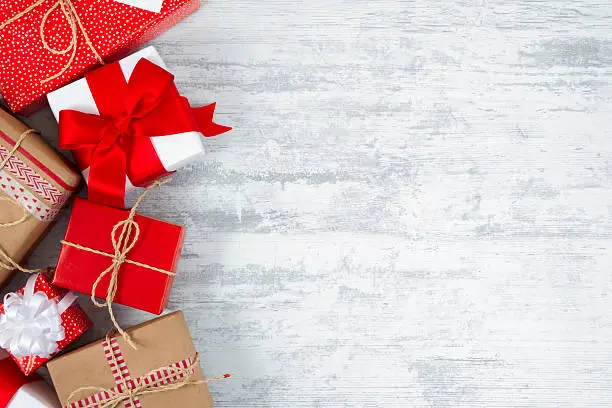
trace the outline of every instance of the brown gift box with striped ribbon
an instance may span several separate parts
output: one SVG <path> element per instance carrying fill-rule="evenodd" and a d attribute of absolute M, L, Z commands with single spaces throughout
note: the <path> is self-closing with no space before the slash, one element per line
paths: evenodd
<path fill-rule="evenodd" d="M 205 379 L 196 356 L 196 351 L 186 322 L 181 311 L 163 316 L 127 330 L 138 348 L 132 349 L 121 336 L 108 337 L 59 357 L 51 361 L 47 365 L 60 401 L 65 407 L 74 408 L 80 407 L 99 408 L 108 406 L 122 408 L 167 408 L 171 407 L 190 408 L 210 408 L 214 405 L 206 383 L 191 384 L 180 388 L 157 392 L 146 392 L 135 396 L 133 405 L 129 398 L 111 401 L 109 396 L 125 391 L 124 384 L 133 389 L 146 378 L 157 380 L 169 370 L 157 370 L 180 364 L 184 367 L 193 367 L 192 374 L 187 380 L 197 382 Z"/>
<path fill-rule="evenodd" d="M 12 265 L 21 263 L 51 224 L 70 197 L 77 189 L 81 181 L 81 176 L 69 162 L 26 125 L 0 108 L 0 288 L 4 285 L 16 270 Z"/>

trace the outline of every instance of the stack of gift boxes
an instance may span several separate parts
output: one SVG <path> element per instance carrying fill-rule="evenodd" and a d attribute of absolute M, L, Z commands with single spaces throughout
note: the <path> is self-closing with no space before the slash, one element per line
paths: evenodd
<path fill-rule="evenodd" d="M 0 0 L 0 90 L 13 113 L 30 114 L 47 102 L 59 124 L 59 148 L 72 152 L 76 165 L 49 146 L 38 131 L 30 128 L 0 108 L 0 288 L 17 273 L 29 274 L 22 289 L 4 294 L 0 308 L 0 408 L 117 407 L 135 408 L 208 407 L 213 405 L 199 361 L 182 313 L 178 311 L 124 330 L 115 315 L 112 304 L 122 304 L 161 316 L 170 297 L 185 234 L 185 228 L 139 214 L 138 207 L 152 188 L 162 192 L 170 174 L 203 157 L 203 138 L 222 134 L 231 129 L 213 122 L 215 104 L 194 108 L 177 90 L 172 75 L 153 46 L 134 51 L 200 7 L 199 0 Z M 55 267 L 38 270 L 26 268 L 23 262 L 59 214 L 70 203 L 71 214 Z M 66 353 L 66 348 L 81 337 L 93 324 L 77 301 L 93 301 L 116 328 L 101 340 Z M 47 366 L 53 386 L 38 376 L 37 369 Z M 126 191 L 136 189 L 142 190 L 137 200 L 127 204 Z M 87 199 L 73 197 L 86 183 Z M 79 298 L 77 292 L 90 296 Z"/>

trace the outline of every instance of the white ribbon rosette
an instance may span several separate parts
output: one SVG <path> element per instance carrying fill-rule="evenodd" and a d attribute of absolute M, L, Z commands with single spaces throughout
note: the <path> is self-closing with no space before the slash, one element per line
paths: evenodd
<path fill-rule="evenodd" d="M 39 275 L 33 275 L 28 280 L 23 294 L 15 293 L 8 293 L 4 298 L 4 314 L 0 315 L 0 347 L 10 351 L 14 357 L 19 358 L 30 356 L 37 356 L 41 358 L 48 358 L 58 351 L 58 342 L 65 339 L 65 333 L 62 323 L 62 314 L 75 302 L 76 296 L 70 292 L 61 299 L 54 298 L 49 299 L 46 293 L 40 291 L 34 292 L 36 282 Z"/>

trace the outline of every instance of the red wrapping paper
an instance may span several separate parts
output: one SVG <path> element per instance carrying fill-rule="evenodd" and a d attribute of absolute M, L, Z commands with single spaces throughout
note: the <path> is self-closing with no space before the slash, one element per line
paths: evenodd
<path fill-rule="evenodd" d="M 29 376 L 25 376 L 9 356 L 4 351 L 0 350 L 0 408 L 59 408 L 61 407 L 54 389 L 41 377 L 35 374 Z"/>
<path fill-rule="evenodd" d="M 18 358 L 13 355 L 10 350 L 6 350 L 25 375 L 30 375 L 53 357 L 53 356 L 83 335 L 93 324 L 85 313 L 75 301 L 62 315 L 62 323 L 65 333 L 65 339 L 57 342 L 58 347 L 58 351 L 48 358 L 42 358 L 38 356 L 27 356 Z M 37 276 L 34 288 L 35 292 L 44 292 L 49 299 L 57 298 L 61 300 L 68 292 L 51 285 L 46 274 L 42 273 Z M 0 314 L 4 314 L 4 302 L 0 306 Z M 24 294 L 24 287 L 15 293 Z"/>
<path fill-rule="evenodd" d="M 0 91 L 14 112 L 30 113 L 42 104 L 44 95 L 76 79 L 99 64 L 93 48 L 105 63 L 118 59 L 151 40 L 200 7 L 200 0 L 165 0 L 161 12 L 155 13 L 111 0 L 46 0 L 18 19 L 2 28 L 3 24 L 39 1 L 37 0 L 0 0 Z M 70 47 L 73 36 L 66 17 L 58 5 L 62 3 L 68 7 L 72 5 L 82 25 L 77 34 L 77 42 L 74 60 L 70 62 L 72 51 Z M 41 24 L 49 47 L 59 50 L 69 49 L 64 55 L 57 55 L 44 47 L 40 32 Z M 67 64 L 69 68 L 56 78 L 43 83 L 47 79 L 61 72 Z M 45 14 L 55 6 L 45 24 Z"/>
<path fill-rule="evenodd" d="M 140 227 L 139 238 L 127 257 L 130 260 L 171 272 L 176 272 L 176 267 L 182 250 L 185 228 L 136 214 L 134 220 Z M 66 235 L 64 241 L 69 242 L 110 254 L 114 252 L 111 236 L 114 225 L 128 218 L 129 211 L 103 206 L 77 197 L 74 204 Z M 119 272 L 118 287 L 114 302 L 160 315 L 167 304 L 174 277 L 166 274 L 129 263 L 123 263 Z M 91 295 L 93 285 L 103 271 L 111 265 L 112 258 L 87 251 L 67 245 L 63 245 L 54 277 L 54 285 Z M 97 288 L 96 297 L 106 298 L 110 279 L 110 273 L 101 280 Z"/>
<path fill-rule="evenodd" d="M 11 359 L 7 358 L 2 359 L 0 354 L 0 408 L 3 408 L 7 406 L 17 391 L 23 386 L 28 383 L 41 380 L 39 376 L 33 375 L 28 377 L 24 375 Z"/>

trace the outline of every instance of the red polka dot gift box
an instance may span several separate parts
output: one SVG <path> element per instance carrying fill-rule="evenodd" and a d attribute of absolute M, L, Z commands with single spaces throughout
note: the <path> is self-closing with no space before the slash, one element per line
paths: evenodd
<path fill-rule="evenodd" d="M 199 8 L 200 0 L 85 0 L 0 0 L 0 91 L 14 112 L 30 113 L 42 105 L 46 94 L 81 77 L 84 73 L 99 65 L 118 59 L 151 40 Z"/>
<path fill-rule="evenodd" d="M 30 277 L 22 289 L 5 295 L 4 301 L 0 306 L 0 347 L 7 351 L 25 375 L 30 375 L 70 344 L 80 337 L 92 326 L 92 322 L 76 302 L 76 295 L 72 293 L 56 287 L 51 284 L 46 273 L 39 273 Z"/>

